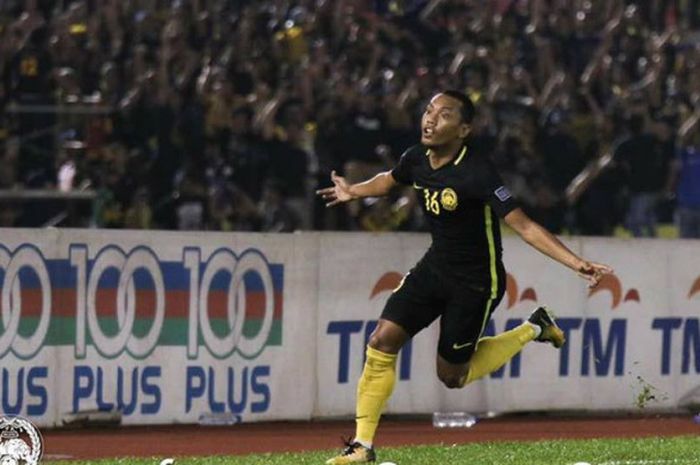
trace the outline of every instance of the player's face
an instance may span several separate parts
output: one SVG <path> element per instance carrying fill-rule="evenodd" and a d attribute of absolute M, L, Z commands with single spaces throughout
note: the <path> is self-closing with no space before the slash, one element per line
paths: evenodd
<path fill-rule="evenodd" d="M 447 95 L 442 94 L 438 94 L 431 99 L 423 114 L 421 124 L 421 143 L 429 147 L 438 147 L 464 138 L 469 132 L 470 126 L 462 120 L 461 111 L 461 102 Z"/>

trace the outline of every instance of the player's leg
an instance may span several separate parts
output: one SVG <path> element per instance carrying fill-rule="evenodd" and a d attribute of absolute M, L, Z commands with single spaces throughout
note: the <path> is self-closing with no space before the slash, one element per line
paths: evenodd
<path fill-rule="evenodd" d="M 380 319 L 376 328 L 370 337 L 366 351 L 366 359 L 362 374 L 357 386 L 356 413 L 356 431 L 355 440 L 371 448 L 381 414 L 387 401 L 391 395 L 395 384 L 396 374 L 395 368 L 399 350 L 410 339 L 410 335 L 398 324 L 385 319 Z"/>
<path fill-rule="evenodd" d="M 372 462 L 376 459 L 373 446 L 374 438 L 382 412 L 393 391 L 396 377 L 395 368 L 399 350 L 414 335 L 434 320 L 439 314 L 440 309 L 433 312 L 429 307 L 432 293 L 429 282 L 430 273 L 419 265 L 408 274 L 403 283 L 390 297 L 375 330 L 370 337 L 367 348 L 365 365 L 357 387 L 356 420 L 356 431 L 354 439 L 347 444 L 345 450 L 338 456 L 328 460 L 327 464 L 336 465 Z"/>
<path fill-rule="evenodd" d="M 475 350 L 468 363 L 453 363 L 438 354 L 438 375 L 448 387 L 461 387 L 499 369 L 513 357 L 517 354 L 531 341 L 549 343 L 559 349 L 565 342 L 564 333 L 557 325 L 551 312 L 545 307 L 538 307 L 525 323 L 515 328 L 492 337 L 482 337 L 478 339 Z"/>
<path fill-rule="evenodd" d="M 530 324 L 525 323 L 518 327 L 493 337 L 482 337 L 476 343 L 476 347 L 467 363 L 454 362 L 454 359 L 446 359 L 444 354 L 439 352 L 437 363 L 438 376 L 448 388 L 459 388 L 497 370 L 522 350 L 526 344 L 535 339 L 537 335 L 536 329 Z M 453 351 L 449 349 L 448 353 Z"/>
<path fill-rule="evenodd" d="M 447 388 L 458 388 L 463 386 L 471 373 L 473 373 L 472 362 L 477 352 L 481 349 L 479 345 L 481 335 L 495 306 L 494 302 L 485 291 L 466 287 L 459 289 L 452 289 L 450 299 L 440 320 L 440 332 L 436 367 L 438 377 Z"/>
<path fill-rule="evenodd" d="M 564 344 L 564 334 L 557 326 L 551 313 L 544 307 L 537 308 L 528 320 L 518 327 L 492 337 L 481 337 L 487 322 L 502 297 L 503 292 L 497 292 L 495 298 L 491 294 L 471 289 L 465 286 L 453 293 L 441 320 L 441 332 L 438 346 L 437 373 L 441 381 L 449 388 L 461 387 L 500 368 L 519 352 L 529 341 L 551 342 L 556 348 Z"/>
<path fill-rule="evenodd" d="M 362 374 L 357 386 L 356 413 L 356 432 L 353 440 L 346 442 L 346 447 L 339 456 L 330 459 L 325 463 L 333 465 L 374 462 L 376 457 L 373 446 L 373 441 L 382 411 L 393 390 L 396 376 L 395 368 L 399 350 L 410 339 L 410 335 L 399 325 L 389 320 L 380 319 L 376 328 L 370 337 L 366 351 L 366 359 Z"/>
<path fill-rule="evenodd" d="M 395 368 L 399 350 L 407 341 L 437 318 L 442 310 L 436 299 L 435 276 L 425 262 L 421 262 L 406 275 L 399 286 L 388 299 L 376 329 L 370 337 L 367 349 L 367 356 L 363 372 L 359 382 L 357 391 L 356 426 L 356 439 L 368 445 L 372 444 L 381 413 L 393 390 L 396 376 Z"/>

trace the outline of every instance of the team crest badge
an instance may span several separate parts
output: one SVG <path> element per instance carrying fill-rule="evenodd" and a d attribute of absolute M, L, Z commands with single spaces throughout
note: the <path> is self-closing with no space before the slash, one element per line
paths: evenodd
<path fill-rule="evenodd" d="M 38 429 L 29 421 L 24 418 L 17 416 L 12 417 L 0 417 L 0 464 L 5 465 L 38 465 L 43 452 L 42 439 Z"/>
<path fill-rule="evenodd" d="M 440 200 L 441 204 L 444 209 L 448 211 L 452 211 L 456 209 L 458 205 L 458 200 L 456 192 L 450 188 L 446 188 L 441 191 Z"/>

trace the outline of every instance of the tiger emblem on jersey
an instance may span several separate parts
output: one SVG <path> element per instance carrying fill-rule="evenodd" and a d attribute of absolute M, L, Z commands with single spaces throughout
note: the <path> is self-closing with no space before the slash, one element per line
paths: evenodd
<path fill-rule="evenodd" d="M 456 192 L 450 188 L 446 188 L 441 191 L 440 198 L 440 202 L 443 208 L 448 211 L 453 211 L 457 208 L 458 204 L 458 198 Z"/>

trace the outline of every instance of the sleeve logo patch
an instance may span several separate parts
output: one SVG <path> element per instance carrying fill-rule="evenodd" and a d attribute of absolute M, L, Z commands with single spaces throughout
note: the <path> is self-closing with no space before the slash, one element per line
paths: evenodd
<path fill-rule="evenodd" d="M 510 192 L 505 186 L 500 187 L 494 191 L 494 193 L 498 199 L 502 202 L 504 202 L 511 198 L 512 196 Z"/>

